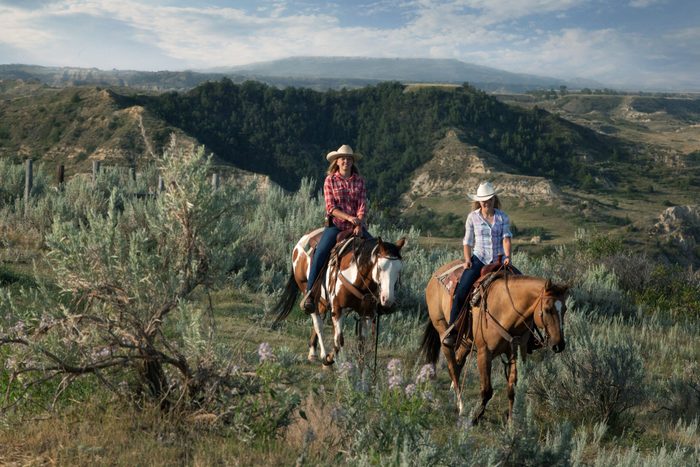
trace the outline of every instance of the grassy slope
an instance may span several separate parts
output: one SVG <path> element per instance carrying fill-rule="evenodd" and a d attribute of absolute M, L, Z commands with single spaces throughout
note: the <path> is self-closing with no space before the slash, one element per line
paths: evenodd
<path fill-rule="evenodd" d="M 304 433 L 311 427 L 318 436 L 306 445 L 306 462 L 313 464 L 343 463 L 344 455 L 338 446 L 331 446 L 328 440 L 345 436 L 330 420 L 335 398 L 333 389 L 338 379 L 337 365 L 330 369 L 306 361 L 306 340 L 310 321 L 296 310 L 280 330 L 272 331 L 265 325 L 270 322 L 263 312 L 265 297 L 238 294 L 227 291 L 214 295 L 219 340 L 231 350 L 231 359 L 253 370 L 256 365 L 256 349 L 261 342 L 268 342 L 276 354 L 288 349 L 296 356 L 287 365 L 284 383 L 300 394 L 306 419 L 297 416 L 289 427 L 281 432 L 277 439 L 244 441 L 236 437 L 232 430 L 197 415 L 180 419 L 176 416 L 166 416 L 153 409 L 138 411 L 111 400 L 100 391 L 82 393 L 83 403 L 64 406 L 55 412 L 6 421 L 0 430 L 0 463 L 83 465 L 106 463 L 117 465 L 225 464 L 230 465 L 290 465 L 302 454 Z M 658 413 L 659 408 L 653 401 L 648 401 L 635 411 L 635 421 L 629 431 L 604 438 L 601 445 L 589 446 L 586 457 L 592 461 L 601 449 L 626 449 L 634 444 L 643 452 L 673 445 L 692 446 L 700 441 L 696 437 L 687 439 L 673 428 L 673 422 Z M 654 331 L 656 338 L 642 349 L 649 386 L 671 375 L 671 368 L 700 357 L 700 350 L 692 344 L 696 336 L 681 326 L 662 326 Z M 385 319 L 379 347 L 379 375 L 383 379 L 389 358 L 400 358 L 406 368 L 419 363 L 416 353 L 422 326 L 395 315 Z M 438 409 L 428 428 L 434 440 L 446 443 L 460 429 L 446 369 L 442 360 L 434 386 Z M 499 446 L 499 441 L 492 434 L 502 428 L 507 407 L 504 378 L 499 364 L 495 361 L 493 373 L 495 393 L 482 423 L 469 433 L 478 446 Z M 473 359 L 468 361 L 464 390 L 466 405 L 470 407 L 478 403 L 478 377 Z M 358 362 L 357 340 L 349 324 L 346 329 L 346 345 L 339 360 Z M 647 325 L 622 325 L 632 340 L 643 342 L 651 328 Z M 533 361 L 558 357 L 548 351 L 532 355 Z M 674 349 L 665 349 L 668 338 L 675 342 Z M 367 354 L 367 364 L 372 367 L 372 354 Z"/>
<path fill-rule="evenodd" d="M 566 186 L 561 187 L 565 197 L 552 203 L 525 203 L 516 198 L 503 197 L 503 206 L 523 234 L 514 242 L 524 251 L 538 251 L 550 246 L 571 242 L 577 229 L 581 228 L 604 234 L 613 233 L 627 239 L 631 248 L 651 248 L 648 232 L 664 209 L 673 205 L 696 204 L 700 184 L 699 167 L 685 156 L 700 147 L 700 98 L 668 99 L 625 96 L 584 96 L 570 95 L 554 100 L 537 100 L 529 96 L 499 96 L 504 102 L 529 108 L 536 106 L 543 108 L 575 123 L 613 135 L 636 146 L 630 161 L 603 161 L 599 164 L 605 179 L 585 190 Z M 463 219 L 471 205 L 463 199 L 444 197 L 421 198 L 418 203 L 440 214 L 452 213 Z M 426 238 L 425 244 L 448 244 L 459 247 L 459 238 L 455 236 L 448 238 Z M 540 245 L 530 245 L 531 232 L 545 231 Z M 679 161 L 685 161 L 688 165 L 679 165 Z"/>

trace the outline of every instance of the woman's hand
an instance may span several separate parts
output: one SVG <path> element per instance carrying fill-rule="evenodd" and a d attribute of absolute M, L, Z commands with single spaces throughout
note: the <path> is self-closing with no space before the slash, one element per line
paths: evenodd
<path fill-rule="evenodd" d="M 471 258 L 469 258 L 464 261 L 463 265 L 465 269 L 470 269 L 472 265 L 472 263 Z"/>
<path fill-rule="evenodd" d="M 507 266 L 511 264 L 510 256 L 505 256 L 503 262 L 504 266 Z"/>
<path fill-rule="evenodd" d="M 361 226 L 362 222 L 358 217 L 352 216 L 348 216 L 348 219 L 347 219 L 354 227 Z"/>

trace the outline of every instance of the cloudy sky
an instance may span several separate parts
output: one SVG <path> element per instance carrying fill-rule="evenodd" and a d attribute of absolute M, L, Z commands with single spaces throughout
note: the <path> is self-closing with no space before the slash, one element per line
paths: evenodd
<path fill-rule="evenodd" d="M 12 63 L 146 70 L 183 70 L 243 64 L 292 56 L 345 56 L 450 58 L 506 70 L 565 78 L 591 78 L 611 86 L 639 86 L 668 89 L 700 90 L 700 0 L 338 0 L 329 2 L 306 0 L 204 0 L 0 0 L 0 64 Z"/>

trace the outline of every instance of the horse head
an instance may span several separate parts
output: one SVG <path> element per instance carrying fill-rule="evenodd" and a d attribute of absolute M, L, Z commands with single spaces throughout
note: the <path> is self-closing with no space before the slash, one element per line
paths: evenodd
<path fill-rule="evenodd" d="M 558 353 L 564 350 L 566 345 L 564 335 L 564 317 L 566 310 L 566 299 L 568 295 L 569 286 L 553 284 L 548 278 L 543 288 L 540 297 L 538 309 L 535 310 L 535 324 L 540 328 L 544 328 L 545 332 L 545 340 L 547 345 L 551 346 L 554 352 Z"/>
<path fill-rule="evenodd" d="M 382 241 L 381 237 L 378 237 L 376 246 L 372 253 L 374 265 L 372 272 L 372 279 L 378 285 L 379 291 L 379 302 L 382 307 L 389 308 L 395 303 L 396 297 L 396 288 L 402 267 L 402 260 L 400 251 L 407 241 L 404 236 L 394 244 Z"/>

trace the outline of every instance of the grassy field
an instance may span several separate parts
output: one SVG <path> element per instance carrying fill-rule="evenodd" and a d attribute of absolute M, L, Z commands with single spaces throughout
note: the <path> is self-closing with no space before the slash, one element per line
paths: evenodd
<path fill-rule="evenodd" d="M 279 394 L 291 392 L 300 400 L 287 426 L 263 436 L 243 436 L 239 427 L 219 423 L 216 415 L 204 412 L 164 413 L 152 406 L 133 407 L 113 398 L 88 381 L 80 393 L 48 412 L 33 409 L 4 418 L 0 432 L 0 463 L 26 465 L 56 464 L 61 465 L 267 465 L 400 464 L 423 465 L 421 460 L 432 459 L 441 465 L 457 452 L 479 458 L 478 451 L 502 452 L 506 435 L 515 429 L 506 422 L 505 382 L 498 362 L 493 369 L 495 393 L 481 425 L 467 429 L 464 418 L 457 416 L 444 364 L 438 366 L 436 379 L 422 389 L 430 394 L 430 404 L 410 406 L 412 399 L 387 388 L 387 362 L 398 357 L 403 366 L 405 381 L 410 381 L 422 364 L 417 353 L 423 321 L 404 310 L 382 321 L 376 376 L 372 351 L 360 355 L 350 323 L 345 346 L 335 367 L 325 368 L 319 362 L 306 362 L 306 342 L 310 321 L 297 310 L 280 330 L 270 330 L 265 296 L 244 294 L 225 289 L 214 296 L 218 340 L 245 372 L 261 375 L 270 370 L 272 388 Z M 642 459 L 646 465 L 692 465 L 692 449 L 700 450 L 700 437 L 692 413 L 685 413 L 685 425 L 665 413 L 679 410 L 672 398 L 665 402 L 647 398 L 619 424 L 597 433 L 600 428 L 590 423 L 577 426 L 579 465 L 608 465 Z M 656 327 L 649 323 L 629 324 L 602 322 L 589 328 L 597 336 L 619 330 L 640 347 L 645 369 L 644 385 L 658 386 L 662 380 L 672 380 L 681 368 L 700 358 L 696 332 L 677 325 Z M 423 418 L 421 431 L 441 453 L 426 458 L 419 447 L 395 446 L 390 439 L 383 449 L 376 439 L 367 445 L 374 454 L 365 458 L 361 446 L 350 442 L 358 434 L 346 432 L 348 425 L 333 418 L 340 407 L 365 411 L 357 417 L 379 425 L 381 420 L 404 416 L 410 423 L 418 415 Z M 362 399 L 356 407 L 347 399 L 348 376 L 343 369 L 348 361 L 364 368 L 369 386 Z M 468 362 L 464 384 L 465 398 L 469 406 L 478 402 L 478 379 L 474 361 Z M 564 421 L 541 407 L 531 407 L 538 415 L 537 430 L 556 430 Z M 563 358 L 545 350 L 533 356 L 528 385 L 532 385 L 534 371 L 545 362 Z M 271 363 L 259 362 L 258 349 L 262 342 L 269 343 L 276 360 Z M 527 427 L 519 426 L 519 436 L 527 435 Z M 517 423 L 532 423 L 521 416 Z M 661 455 L 660 446 L 666 446 L 667 454 Z M 676 448 L 681 454 L 669 456 Z M 674 350 L 665 346 L 674 341 Z"/>

